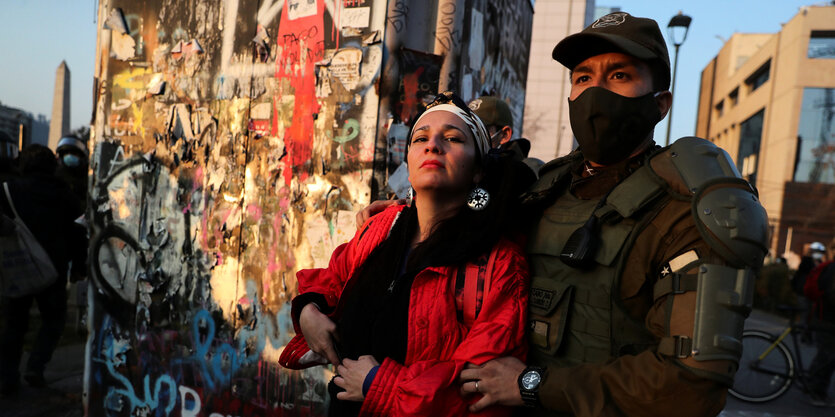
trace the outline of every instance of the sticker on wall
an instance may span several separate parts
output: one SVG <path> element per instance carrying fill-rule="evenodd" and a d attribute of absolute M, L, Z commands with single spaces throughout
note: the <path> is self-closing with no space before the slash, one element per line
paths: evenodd
<path fill-rule="evenodd" d="M 405 162 L 402 162 L 388 180 L 388 185 L 399 198 L 407 198 L 409 189 L 411 187 L 408 176 L 408 168 Z"/>
<path fill-rule="evenodd" d="M 288 10 L 288 20 L 294 20 L 305 17 L 316 15 L 317 11 L 317 0 L 287 0 Z"/>
<path fill-rule="evenodd" d="M 120 60 L 125 61 L 135 57 L 136 47 L 136 42 L 129 34 L 120 34 L 114 31 L 111 34 L 111 55 Z"/>
<path fill-rule="evenodd" d="M 362 50 L 354 48 L 346 48 L 338 51 L 331 60 L 330 67 L 330 73 L 342 83 L 347 90 L 352 90 L 357 87 L 359 81 L 360 67 L 360 63 L 362 59 Z"/>
<path fill-rule="evenodd" d="M 394 122 L 390 126 L 387 132 L 387 139 L 389 154 L 389 162 L 394 165 L 399 164 L 404 161 L 404 157 L 406 148 L 406 143 L 410 128 L 406 125 L 402 123 Z"/>
<path fill-rule="evenodd" d="M 369 26 L 370 18 L 370 7 L 359 7 L 355 8 L 347 8 L 342 10 L 339 17 L 339 23 L 341 28 L 349 27 L 354 28 L 365 28 Z"/>

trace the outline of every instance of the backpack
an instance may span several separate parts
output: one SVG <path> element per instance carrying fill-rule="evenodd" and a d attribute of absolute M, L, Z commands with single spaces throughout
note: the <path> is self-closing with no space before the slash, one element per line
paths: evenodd
<path fill-rule="evenodd" d="M 0 293 L 6 297 L 17 298 L 38 293 L 53 283 L 58 278 L 58 273 L 47 253 L 19 216 L 14 204 L 8 187 L 8 183 L 4 182 L 3 186 L 9 206 L 14 217 L 10 218 L 4 212 L 0 218 Z"/>

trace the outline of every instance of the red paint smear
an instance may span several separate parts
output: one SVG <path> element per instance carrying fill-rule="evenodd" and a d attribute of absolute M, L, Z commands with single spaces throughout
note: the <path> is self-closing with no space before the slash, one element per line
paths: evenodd
<path fill-rule="evenodd" d="M 271 128 L 270 120 L 257 120 L 251 119 L 248 126 L 248 130 L 254 132 L 259 135 L 263 136 L 269 133 Z"/>
<path fill-rule="evenodd" d="M 404 101 L 400 117 L 403 122 L 407 122 L 411 120 L 412 115 L 414 114 L 418 104 L 419 78 L 424 71 L 424 67 L 418 67 L 416 71 L 403 77 L 404 91 Z"/>
<path fill-rule="evenodd" d="M 279 109 L 277 105 L 284 92 L 282 81 L 287 79 L 293 90 L 287 92 L 295 97 L 292 120 L 289 128 L 285 130 L 284 140 L 286 153 L 284 175 L 285 183 L 289 185 L 296 169 L 310 160 L 312 155 L 314 123 L 313 115 L 318 113 L 320 107 L 315 96 L 315 63 L 322 59 L 324 43 L 324 21 L 325 5 L 323 0 L 317 0 L 317 15 L 289 20 L 288 13 L 282 13 L 276 43 L 282 47 L 281 55 L 276 62 L 276 76 L 279 87 L 278 100 L 274 100 L 274 112 L 272 134 L 276 136 Z M 299 181 L 304 181 L 308 173 L 301 171 Z M 285 5 L 285 11 L 290 9 Z"/>

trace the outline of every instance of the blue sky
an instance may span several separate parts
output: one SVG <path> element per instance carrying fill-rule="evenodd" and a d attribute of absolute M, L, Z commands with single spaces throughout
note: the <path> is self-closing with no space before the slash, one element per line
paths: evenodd
<path fill-rule="evenodd" d="M 52 98 L 56 70 L 62 60 L 66 60 L 71 73 L 71 130 L 89 123 L 92 112 L 92 91 L 96 42 L 96 16 L 97 0 L 2 0 L 0 12 L 0 101 L 5 105 L 20 108 L 36 115 L 40 113 L 51 117 Z"/>
<path fill-rule="evenodd" d="M 50 117 L 55 71 L 62 60 L 66 60 L 71 72 L 71 88 L 72 98 L 71 125 L 73 129 L 89 122 L 92 111 L 92 91 L 96 35 L 96 0 L 2 0 L 0 19 L 0 103 Z M 700 74 L 705 65 L 717 54 L 723 43 L 722 39 L 728 39 L 734 32 L 751 33 L 773 33 L 796 14 L 800 6 L 827 3 L 813 0 L 702 0 L 698 1 L 666 0 L 597 0 L 598 6 L 617 6 L 633 15 L 652 18 L 658 21 L 666 36 L 666 25 L 670 18 L 680 10 L 693 18 L 688 38 L 680 50 L 672 134 L 673 138 L 694 134 Z M 666 119 L 657 126 L 656 137 L 663 141 L 667 124 Z"/>
<path fill-rule="evenodd" d="M 667 34 L 666 26 L 672 16 L 681 11 L 693 19 L 685 42 L 679 49 L 678 69 L 674 97 L 674 107 L 671 134 L 671 141 L 683 136 L 691 136 L 695 134 L 696 115 L 701 72 L 711 59 L 716 56 L 726 40 L 734 33 L 775 33 L 798 12 L 801 6 L 829 3 L 812 0 L 700 0 L 692 1 L 670 0 L 663 1 L 649 0 L 597 0 L 597 6 L 617 6 L 632 15 L 656 19 L 666 38 Z M 657 143 L 663 143 L 666 134 L 668 121 L 666 117 L 657 127 L 655 137 Z M 674 48 L 668 39 L 671 63 L 674 59 Z"/>

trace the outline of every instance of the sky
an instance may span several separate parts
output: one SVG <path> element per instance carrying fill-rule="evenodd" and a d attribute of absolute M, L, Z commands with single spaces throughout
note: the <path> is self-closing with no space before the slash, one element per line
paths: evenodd
<path fill-rule="evenodd" d="M 19 108 L 34 114 L 43 114 L 50 119 L 56 71 L 61 62 L 65 60 L 70 71 L 71 110 L 70 115 L 70 130 L 90 123 L 92 112 L 92 91 L 96 43 L 96 0 L 2 0 L 0 7 L 0 100 L 4 105 Z"/>
<path fill-rule="evenodd" d="M 90 123 L 92 111 L 92 93 L 96 40 L 96 0 L 3 0 L 0 11 L 0 103 L 51 118 L 52 95 L 55 81 L 55 72 L 62 60 L 66 61 L 71 73 L 71 130 Z M 693 19 L 686 41 L 680 48 L 672 125 L 672 139 L 694 134 L 701 71 L 718 52 L 725 41 L 734 33 L 774 33 L 797 13 L 800 6 L 828 3 L 814 0 L 597 0 L 597 6 L 615 6 L 636 16 L 653 18 L 658 21 L 666 37 L 666 25 L 671 17 L 681 11 Z M 655 138 L 665 138 L 667 119 L 658 124 Z M 668 43 L 672 61 L 674 48 Z"/>
<path fill-rule="evenodd" d="M 735 33 L 777 33 L 781 28 L 781 24 L 785 23 L 798 13 L 800 7 L 818 4 L 823 5 L 830 3 L 817 0 L 698 0 L 693 1 L 671 0 L 596 0 L 598 6 L 616 7 L 635 16 L 652 18 L 658 22 L 664 36 L 668 36 L 666 27 L 670 19 L 680 11 L 693 18 L 685 41 L 679 48 L 677 77 L 674 91 L 672 128 L 670 138 L 671 142 L 678 138 L 695 134 L 696 117 L 701 74 L 706 65 L 717 55 L 724 43 Z M 666 118 L 656 126 L 655 138 L 657 143 L 663 142 L 666 136 L 668 119 Z M 668 38 L 671 66 L 674 59 L 674 47 Z"/>

